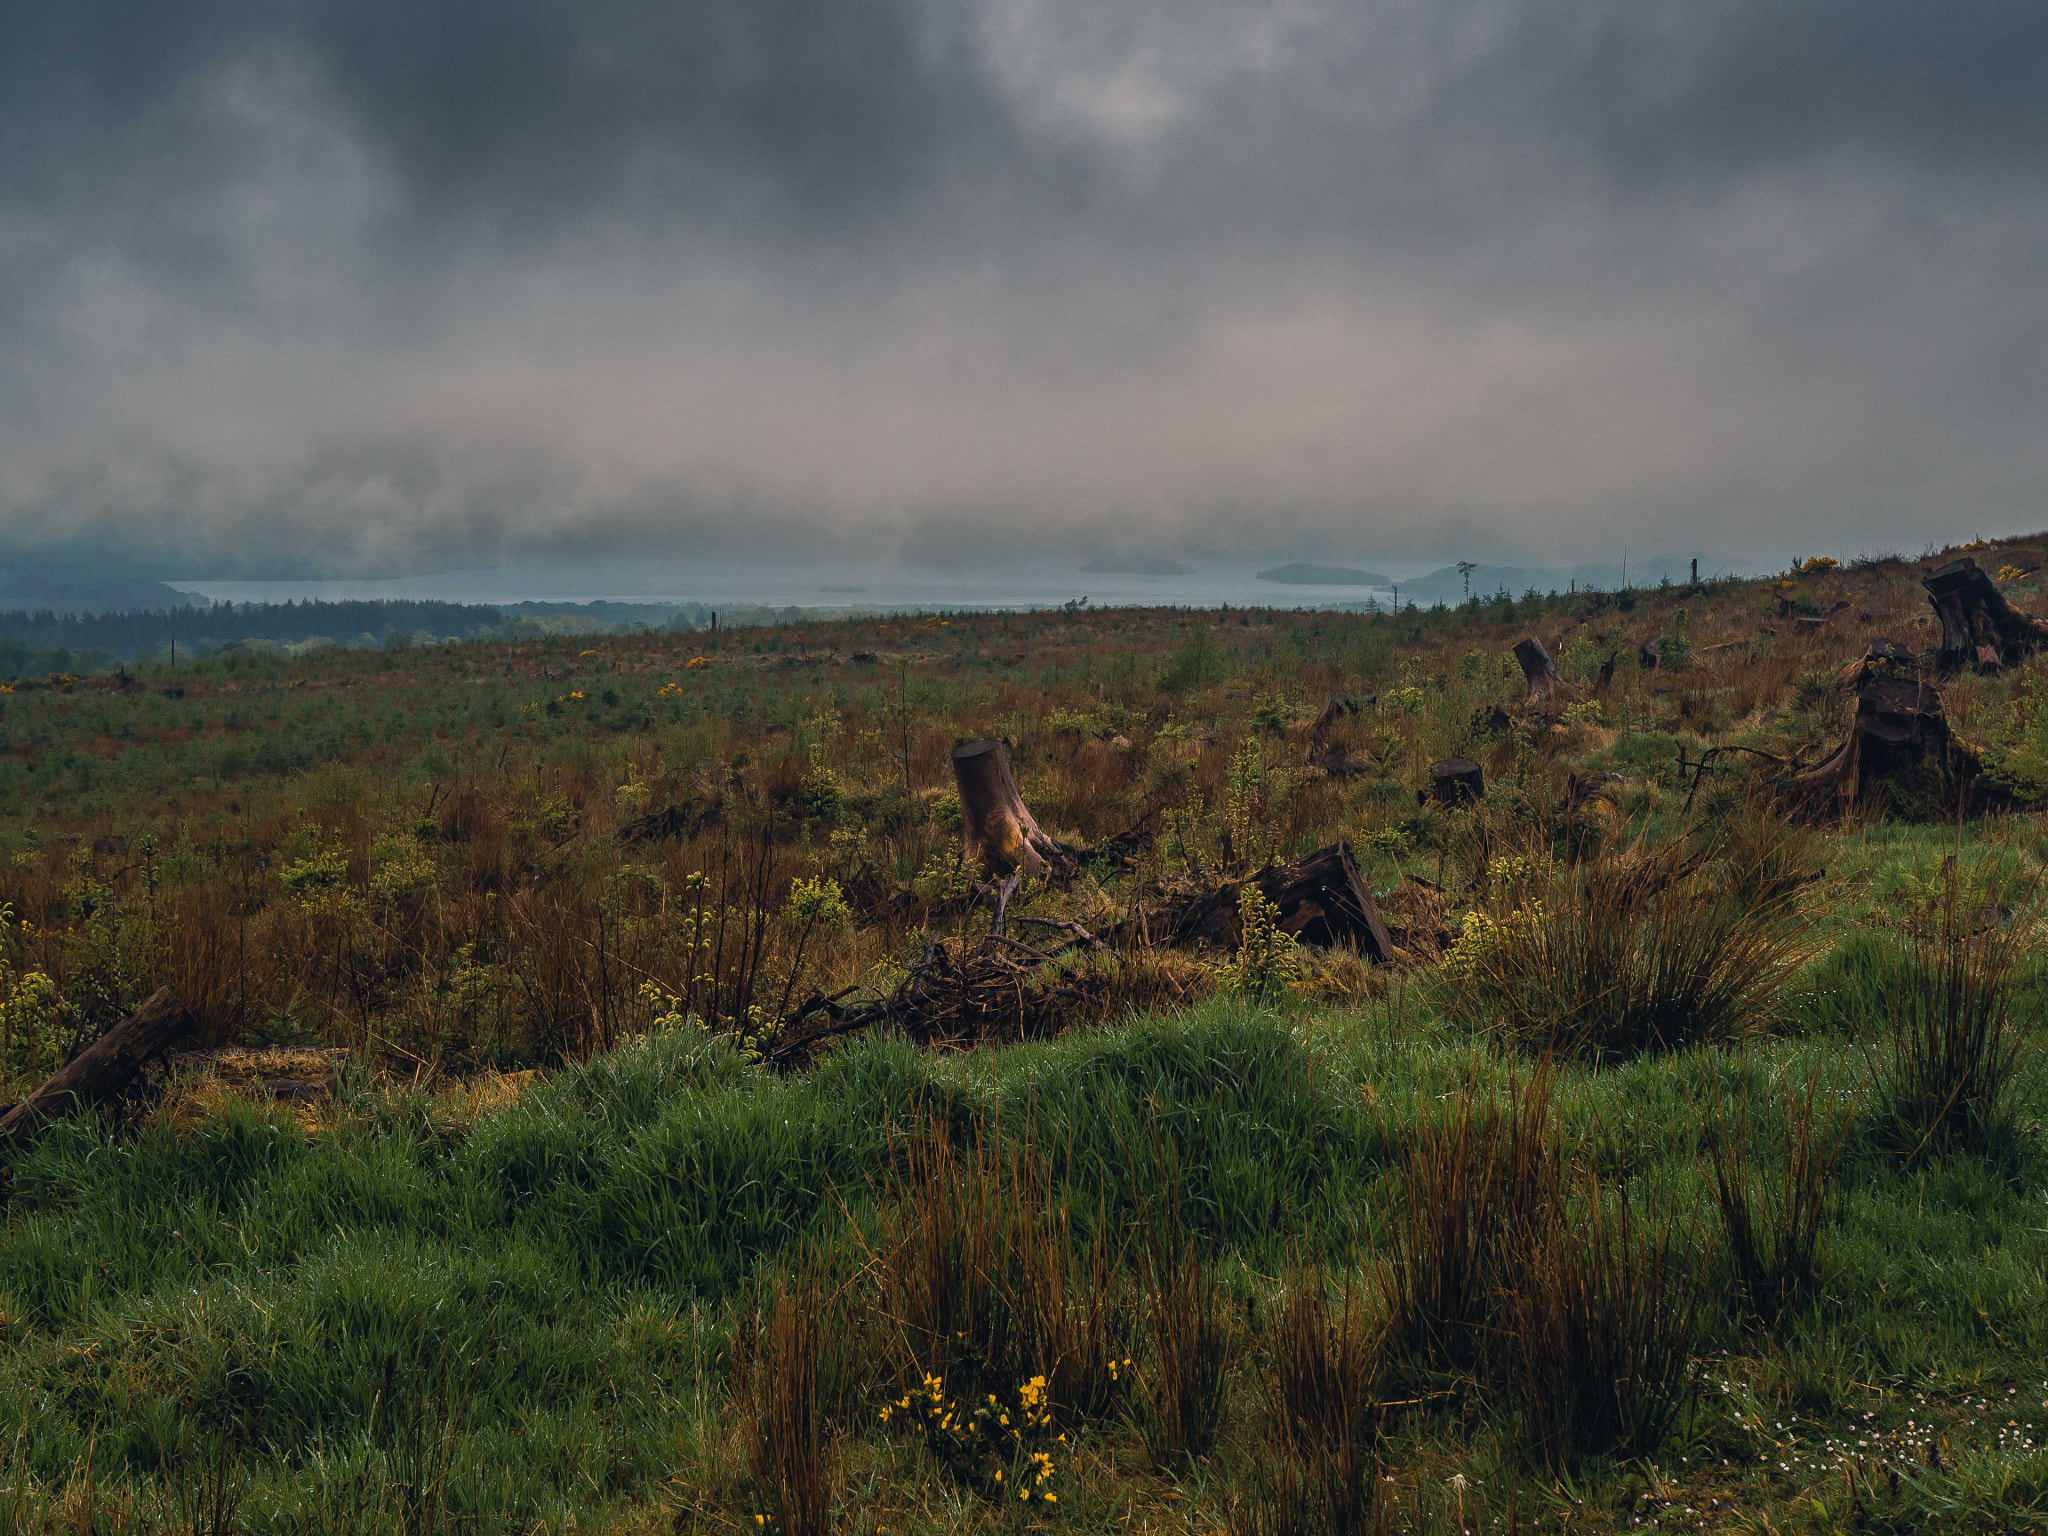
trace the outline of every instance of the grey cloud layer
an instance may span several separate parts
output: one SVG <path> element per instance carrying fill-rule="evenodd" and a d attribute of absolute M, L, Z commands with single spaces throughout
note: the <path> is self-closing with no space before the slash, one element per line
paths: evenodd
<path fill-rule="evenodd" d="M 1624 0 L 1269 0 L 748 0 L 748 4 L 198 4 L 0 10 L 0 538 L 102 537 L 206 560 L 389 567 L 560 548 L 786 548 L 892 540 L 918 551 L 1149 538 L 1258 550 L 1329 539 L 1400 552 L 1472 540 L 1585 547 L 1606 539 L 1863 547 L 1943 529 L 2033 526 L 2048 490 L 2048 175 L 2048 11 L 2035 4 Z"/>

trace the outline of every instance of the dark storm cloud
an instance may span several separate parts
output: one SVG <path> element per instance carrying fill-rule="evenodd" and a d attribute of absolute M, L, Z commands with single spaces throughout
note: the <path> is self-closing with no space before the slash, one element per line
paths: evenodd
<path fill-rule="evenodd" d="M 2048 290 L 2048 12 L 2031 3 L 1497 0 L 1342 4 L 1303 0 L 751 0 L 744 4 L 88 4 L 0 9 L 0 538 L 100 537 L 230 562 L 386 566 L 588 546 L 812 548 L 886 538 L 918 553 L 1145 538 L 1252 549 L 1640 542 L 1863 544 L 2043 520 Z"/>

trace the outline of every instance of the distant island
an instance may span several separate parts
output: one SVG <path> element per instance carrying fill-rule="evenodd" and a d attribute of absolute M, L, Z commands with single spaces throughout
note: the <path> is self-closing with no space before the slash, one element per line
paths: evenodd
<path fill-rule="evenodd" d="M 1166 556 L 1136 554 L 1095 556 L 1081 567 L 1082 572 L 1092 574 L 1139 576 L 1181 576 L 1193 574 L 1192 566 Z"/>
<path fill-rule="evenodd" d="M 1258 579 L 1284 584 L 1310 586 L 1356 586 L 1385 588 L 1391 585 L 1389 578 L 1381 574 L 1357 569 L 1298 562 L 1256 573 Z"/>

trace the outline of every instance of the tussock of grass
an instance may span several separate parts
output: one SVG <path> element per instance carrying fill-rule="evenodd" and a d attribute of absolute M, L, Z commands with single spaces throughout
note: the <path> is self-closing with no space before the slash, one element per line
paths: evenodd
<path fill-rule="evenodd" d="M 1473 1027 L 1495 1027 L 1527 1051 L 1605 1062 L 1644 1052 L 1739 1040 L 1763 1028 L 1807 951 L 1788 892 L 1765 897 L 1744 881 L 1728 889 L 1711 869 L 1694 867 L 1683 844 L 1673 843 L 1656 852 L 1561 867 L 1535 864 L 1496 885 L 1496 911 L 1463 956 L 1451 957 L 1460 979 L 1452 994 L 1452 1008 Z"/>

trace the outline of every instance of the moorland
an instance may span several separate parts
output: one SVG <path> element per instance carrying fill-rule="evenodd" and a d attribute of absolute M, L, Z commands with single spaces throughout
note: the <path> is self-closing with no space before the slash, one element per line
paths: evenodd
<path fill-rule="evenodd" d="M 1945 666 L 1923 574 L 1965 554 L 2022 617 L 2041 609 L 2039 538 L 1624 592 L 1484 596 L 1400 613 L 1063 609 L 223 657 L 0 684 L 0 1104 L 20 1097 L 166 987 L 191 1033 L 117 1097 L 29 1127 L 0 1156 L 0 1529 L 27 1531 L 1496 1531 L 2048 1530 L 2047 969 L 2039 952 L 2048 733 L 2030 644 Z M 955 746 L 997 740 L 1053 850 L 995 914 L 997 870 L 966 861 Z M 1388 943 L 1307 929 L 1274 895 L 1297 860 L 1344 848 Z M 1913 728 L 1836 773 L 1874 677 L 1913 687 Z M 1551 665 L 1539 685 L 1515 647 L 1533 636 Z"/>

